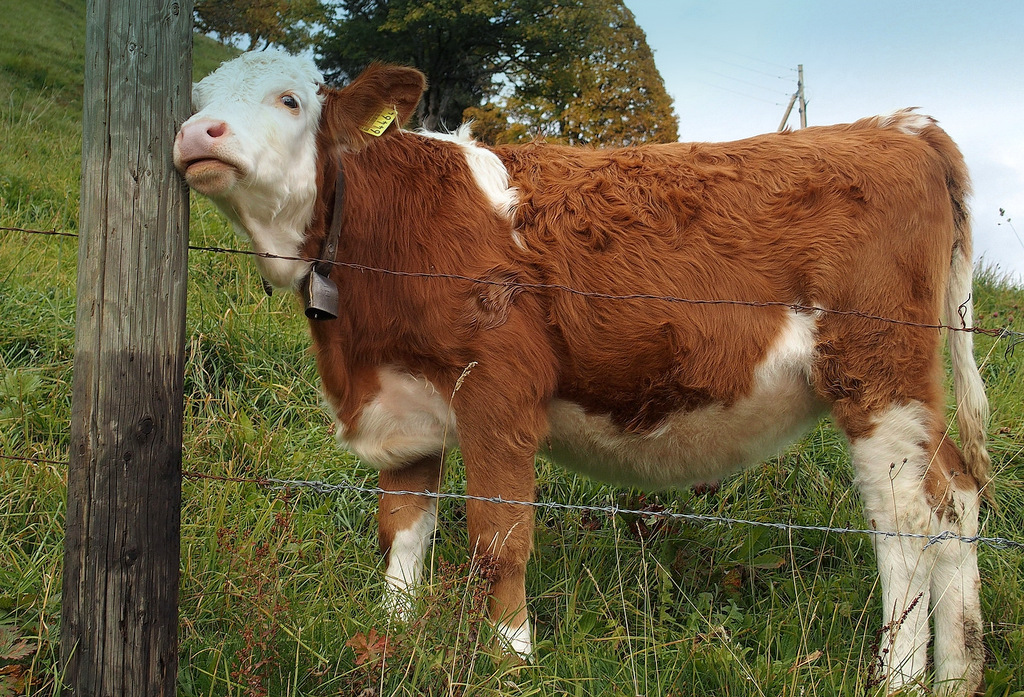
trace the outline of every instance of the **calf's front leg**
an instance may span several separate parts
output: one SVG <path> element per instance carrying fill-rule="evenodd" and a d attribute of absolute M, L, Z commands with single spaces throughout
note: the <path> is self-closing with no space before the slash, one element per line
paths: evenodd
<path fill-rule="evenodd" d="M 507 649 L 526 659 L 532 654 L 532 641 L 525 596 L 525 571 L 532 544 L 534 510 L 528 506 L 472 500 L 466 502 L 471 553 L 476 561 L 490 560 L 493 570 L 489 614 L 499 636 Z M 433 538 L 437 506 L 436 499 L 409 493 L 382 493 L 379 498 L 378 527 L 380 548 L 387 561 L 387 587 L 383 604 L 392 617 L 404 621 L 410 619 L 416 589 L 422 577 L 424 562 Z M 465 454 L 467 475 L 467 493 L 471 496 L 530 502 L 534 499 L 534 466 L 532 453 L 511 457 L 497 453 L 477 455 L 471 445 Z M 386 492 L 439 492 L 442 474 L 441 459 L 439 455 L 423 458 L 403 468 L 381 470 L 378 485 Z"/>
<path fill-rule="evenodd" d="M 437 500 L 426 496 L 412 494 L 384 493 L 379 496 L 378 531 L 380 548 L 387 561 L 386 579 L 388 583 L 383 605 L 394 618 L 408 621 L 413 602 L 413 596 L 421 578 L 425 558 L 432 542 L 436 520 Z M 379 487 L 387 492 L 439 492 L 442 474 L 442 456 L 438 454 L 422 458 L 405 467 L 382 470 L 379 476 Z"/>
<path fill-rule="evenodd" d="M 532 637 L 526 602 L 525 583 L 526 567 L 532 548 L 534 509 L 526 505 L 468 500 L 467 513 L 470 549 L 474 558 L 488 558 L 493 564 L 494 572 L 489 603 L 489 615 L 505 647 L 526 660 L 532 655 Z M 467 491 L 468 495 L 532 503 L 534 499 L 534 463 L 532 454 L 513 458 L 496 454 L 480 462 L 465 452 L 467 471 Z"/>
<path fill-rule="evenodd" d="M 488 614 L 505 648 L 528 660 L 533 650 L 530 624 L 527 611 L 525 585 L 526 567 L 532 548 L 534 517 L 533 503 L 535 499 L 535 454 L 548 426 L 542 367 L 523 369 L 518 375 L 532 375 L 533 379 L 503 380 L 489 372 L 492 365 L 482 363 L 465 382 L 455 399 L 460 447 L 465 465 L 468 494 L 473 497 L 521 502 L 512 503 L 472 500 L 466 501 L 470 551 L 475 557 L 486 556 L 494 563 Z"/>

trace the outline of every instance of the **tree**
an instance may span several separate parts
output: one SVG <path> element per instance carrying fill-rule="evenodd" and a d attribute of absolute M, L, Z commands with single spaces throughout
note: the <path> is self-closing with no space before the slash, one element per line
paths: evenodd
<path fill-rule="evenodd" d="M 419 124 L 430 129 L 458 127 L 465 108 L 478 105 L 495 91 L 494 77 L 512 62 L 522 59 L 529 50 L 522 29 L 526 18 L 540 14 L 543 8 L 540 0 L 340 0 L 340 19 L 330 24 L 318 45 L 319 63 L 329 81 L 350 80 L 375 60 L 411 65 L 423 71 L 428 77 L 428 87 L 417 113 Z"/>
<path fill-rule="evenodd" d="M 621 143 L 676 139 L 676 124 L 669 99 L 642 31 L 620 0 L 341 0 L 339 19 L 331 23 L 318 44 L 318 61 L 330 81 L 350 80 L 375 59 L 412 65 L 426 73 L 429 85 L 417 113 L 419 124 L 427 129 L 455 128 L 468 116 L 478 121 L 477 136 L 486 142 L 507 142 L 543 136 L 556 141 Z"/>
<path fill-rule="evenodd" d="M 609 2 L 606 10 L 609 21 L 602 24 L 604 36 L 596 45 L 588 61 L 575 63 L 580 87 L 580 96 L 565 103 L 560 121 L 563 137 L 569 142 L 629 145 L 641 142 L 673 142 L 678 140 L 678 123 L 672 108 L 672 101 L 666 90 L 643 31 L 636 23 L 632 12 L 620 2 Z"/>
<path fill-rule="evenodd" d="M 194 9 L 197 29 L 205 33 L 216 33 L 222 41 L 230 41 L 244 37 L 248 38 L 248 50 L 274 45 L 293 50 L 299 50 L 308 46 L 312 41 L 312 28 L 327 19 L 327 10 L 320 0 L 196 0 Z"/>
<path fill-rule="evenodd" d="M 520 77 L 520 86 L 514 94 L 499 102 L 468 109 L 467 115 L 478 122 L 478 137 L 487 142 L 518 142 L 539 137 L 554 141 L 573 144 L 629 145 L 644 142 L 672 142 L 678 140 L 678 124 L 668 95 L 643 31 L 636 23 L 631 11 L 619 0 L 590 0 L 586 5 L 588 14 L 585 18 L 587 40 L 580 54 L 557 54 L 544 66 L 533 68 Z"/>

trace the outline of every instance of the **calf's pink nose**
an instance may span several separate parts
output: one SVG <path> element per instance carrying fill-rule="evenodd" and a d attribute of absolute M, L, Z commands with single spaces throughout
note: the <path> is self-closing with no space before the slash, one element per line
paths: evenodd
<path fill-rule="evenodd" d="M 179 139 L 183 141 L 214 139 L 222 138 L 230 133 L 230 129 L 224 121 L 208 119 L 199 119 L 201 120 L 192 121 L 185 123 L 181 128 L 178 135 Z"/>
<path fill-rule="evenodd" d="M 178 132 L 176 139 L 176 159 L 183 164 L 200 159 L 204 159 L 215 155 L 214 151 L 217 145 L 230 135 L 231 131 L 226 122 L 220 120 L 206 119 L 199 120 L 185 123 Z"/>

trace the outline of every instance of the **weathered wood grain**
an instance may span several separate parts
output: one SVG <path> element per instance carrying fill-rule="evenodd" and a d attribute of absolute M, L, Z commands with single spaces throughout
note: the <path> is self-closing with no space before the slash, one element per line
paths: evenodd
<path fill-rule="evenodd" d="M 176 690 L 181 448 L 188 219 L 187 191 L 171 164 L 173 137 L 190 110 L 192 3 L 151 0 L 89 0 L 87 22 L 77 311 L 61 640 L 65 695 L 174 695 Z"/>

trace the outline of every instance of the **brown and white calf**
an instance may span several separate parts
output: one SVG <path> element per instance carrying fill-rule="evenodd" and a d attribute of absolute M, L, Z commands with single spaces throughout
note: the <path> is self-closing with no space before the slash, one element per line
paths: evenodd
<path fill-rule="evenodd" d="M 194 87 L 195 114 L 180 128 L 174 162 L 192 188 L 210 197 L 260 252 L 319 259 L 332 219 L 340 226 L 337 261 L 416 274 L 451 274 L 487 281 L 386 274 L 337 265 L 329 272 L 342 297 L 336 319 L 310 322 L 318 367 L 343 446 L 380 470 L 380 486 L 387 491 L 438 491 L 444 448 L 462 449 L 469 495 L 533 501 L 535 453 L 543 446 L 557 462 L 595 477 L 657 489 L 711 481 L 774 455 L 829 412 L 848 438 L 866 519 L 878 531 L 976 535 L 980 489 L 987 483 L 989 463 L 984 444 L 987 404 L 968 333 L 949 333 L 962 451 L 947 436 L 939 330 L 917 325 L 970 322 L 972 269 L 965 165 L 954 143 L 930 118 L 906 111 L 844 125 L 762 136 L 726 144 L 672 144 L 605 150 L 544 145 L 490 148 L 473 143 L 466 128 L 451 136 L 402 131 L 425 86 L 420 72 L 376 64 L 342 90 L 329 89 L 309 61 L 265 51 L 233 59 Z M 893 688 L 918 680 L 928 666 L 929 618 L 934 622 L 934 683 L 942 691 L 966 693 L 981 683 L 984 654 L 975 546 L 955 540 L 928 545 L 918 537 L 874 536 L 886 626 L 881 669 Z M 523 581 L 534 525 L 530 507 L 468 501 L 470 544 L 498 560 L 489 612 L 512 649 L 527 656 L 532 648 Z M 379 532 L 396 613 L 416 585 L 432 535 L 436 505 L 429 499 L 387 493 L 380 499 Z M 261 275 L 276 287 L 298 288 L 310 271 L 310 262 L 259 257 Z M 648 294 L 688 299 L 800 304 L 821 310 L 585 297 L 551 285 L 610 295 Z M 346 183 L 342 199 L 334 194 L 340 170 Z M 907 323 L 882 322 L 863 315 L 887 316 Z M 376 121 L 378 136 L 361 130 Z"/>

